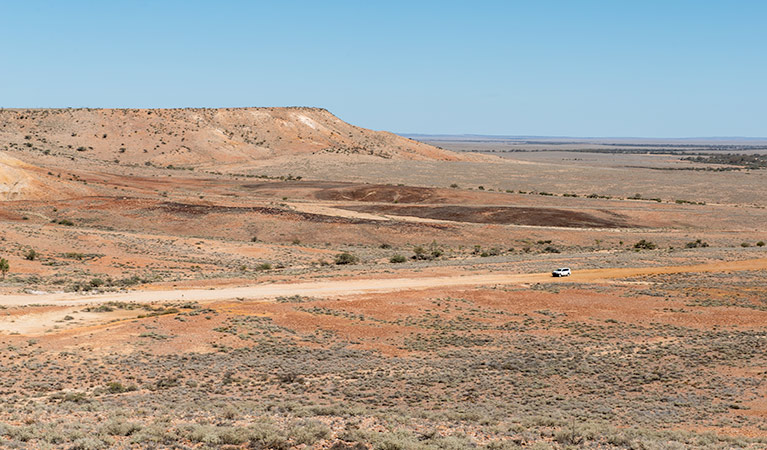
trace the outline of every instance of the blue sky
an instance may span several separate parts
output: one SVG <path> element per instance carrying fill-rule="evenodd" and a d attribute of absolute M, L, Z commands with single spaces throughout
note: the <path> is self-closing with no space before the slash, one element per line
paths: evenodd
<path fill-rule="evenodd" d="M 711 136 L 767 136 L 767 2 L 686 0 L 646 1 L 393 1 L 38 1 L 0 1 L 0 107 L 49 107 L 318 106 L 327 108 L 344 120 L 365 127 L 407 133 L 672 137 Z"/>

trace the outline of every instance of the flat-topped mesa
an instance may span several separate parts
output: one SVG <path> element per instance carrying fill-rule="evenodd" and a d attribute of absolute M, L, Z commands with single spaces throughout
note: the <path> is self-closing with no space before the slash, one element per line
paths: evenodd
<path fill-rule="evenodd" d="M 322 108 L 300 107 L 254 107 L 248 108 L 114 109 L 0 109 L 0 149 L 23 150 L 25 146 L 50 154 L 118 162 L 124 164 L 189 167 L 199 165 L 240 163 L 284 157 L 317 154 L 346 154 L 367 155 L 389 159 L 461 161 L 475 159 L 474 155 L 456 153 L 386 132 L 369 130 L 348 124 Z"/>

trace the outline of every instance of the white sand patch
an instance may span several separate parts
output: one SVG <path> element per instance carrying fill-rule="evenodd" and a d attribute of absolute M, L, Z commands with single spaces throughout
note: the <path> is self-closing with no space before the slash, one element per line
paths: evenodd
<path fill-rule="evenodd" d="M 313 129 L 317 129 L 318 127 L 316 123 L 311 119 L 310 118 L 300 114 L 296 114 L 295 117 L 302 123 L 312 128 Z"/>

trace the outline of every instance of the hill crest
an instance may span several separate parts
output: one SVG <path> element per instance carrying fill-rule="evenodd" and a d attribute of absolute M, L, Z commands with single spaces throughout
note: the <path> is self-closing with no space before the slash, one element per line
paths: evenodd
<path fill-rule="evenodd" d="M 385 159 L 458 161 L 474 159 L 478 156 L 456 153 L 387 132 L 370 130 L 346 123 L 325 109 L 305 107 L 255 107 L 245 108 L 113 109 L 0 109 L 0 149 L 38 151 L 54 155 L 102 160 L 120 164 L 192 167 L 219 163 L 232 164 L 272 159 L 285 156 L 298 156 L 327 153 L 369 155 Z"/>

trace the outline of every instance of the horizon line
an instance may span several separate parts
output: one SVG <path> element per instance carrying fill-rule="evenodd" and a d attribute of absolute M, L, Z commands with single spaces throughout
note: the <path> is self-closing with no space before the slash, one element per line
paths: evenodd
<path fill-rule="evenodd" d="M 396 132 L 394 133 L 404 137 L 446 137 L 459 138 L 464 137 L 469 138 L 474 137 L 485 138 L 508 139 L 582 139 L 625 139 L 648 140 L 748 140 L 762 140 L 767 141 L 767 136 L 691 136 L 673 137 L 651 136 L 583 136 L 561 135 L 518 135 L 467 133 L 402 133 Z"/>
<path fill-rule="evenodd" d="M 728 140 L 735 141 L 767 141 L 767 136 L 681 136 L 675 137 L 653 136 L 612 136 L 606 135 L 600 136 L 590 135 L 584 136 L 562 135 L 493 134 L 477 133 L 404 133 L 390 130 L 394 134 L 408 138 L 417 137 L 471 138 L 514 139 L 564 139 L 587 140 L 689 140 L 722 141 Z M 323 110 L 335 115 L 328 107 L 291 105 L 287 106 L 190 106 L 164 107 L 109 107 L 77 106 L 55 107 L 8 107 L 0 106 L 0 111 L 49 110 L 189 110 L 225 110 L 248 109 L 304 109 Z M 369 129 L 375 129 L 381 131 L 390 131 L 377 127 Z M 340 119 L 354 126 L 359 126 L 344 119 Z"/>

